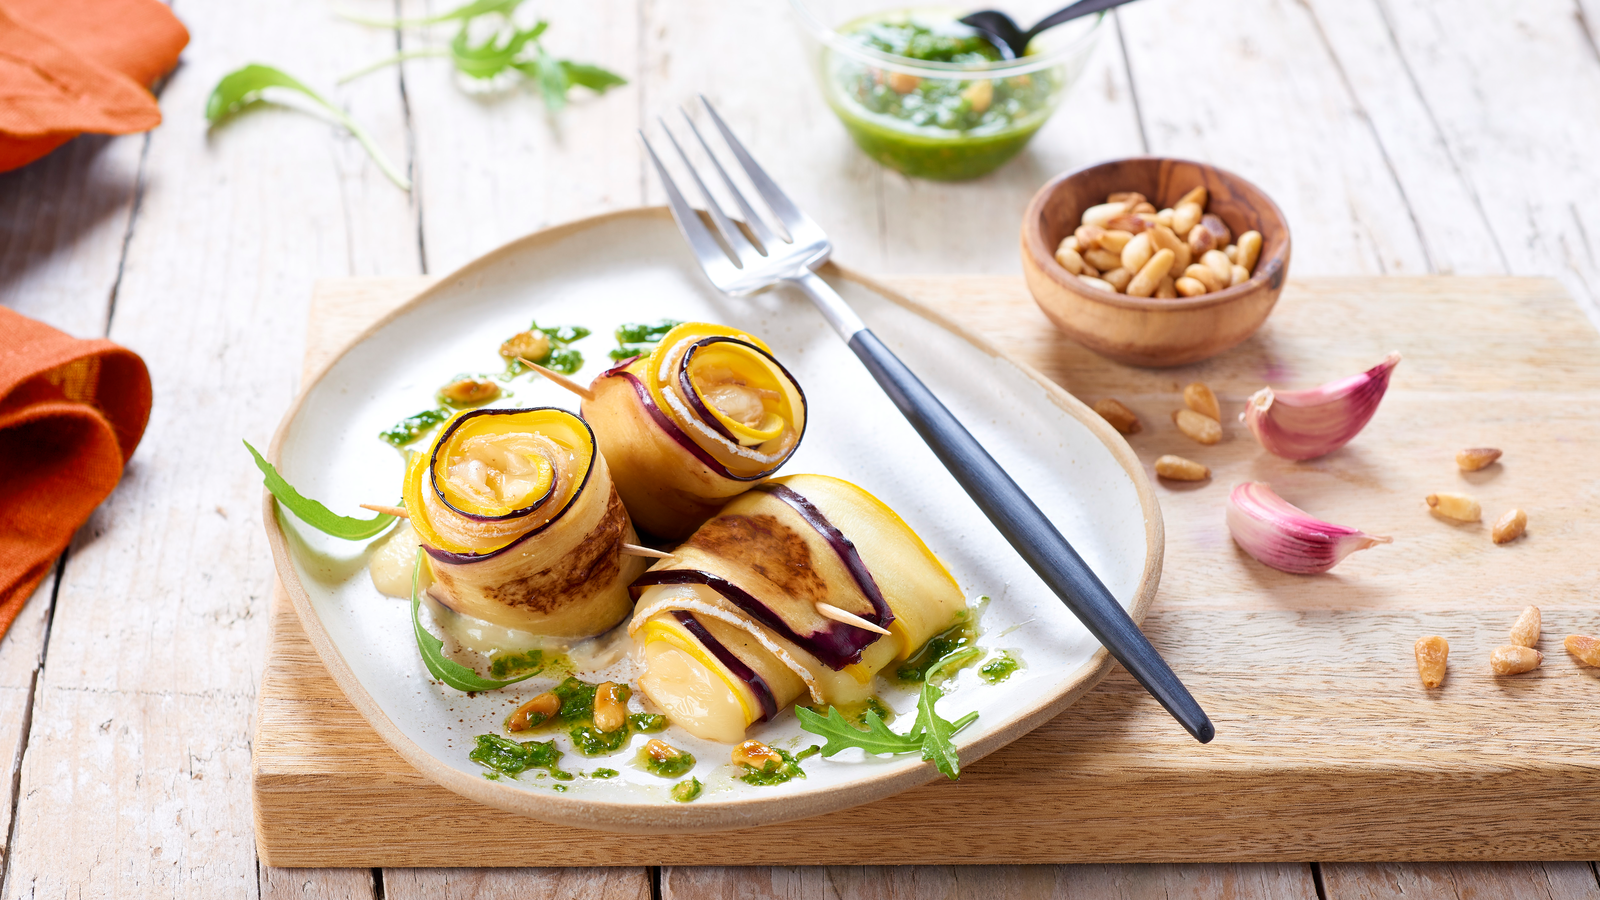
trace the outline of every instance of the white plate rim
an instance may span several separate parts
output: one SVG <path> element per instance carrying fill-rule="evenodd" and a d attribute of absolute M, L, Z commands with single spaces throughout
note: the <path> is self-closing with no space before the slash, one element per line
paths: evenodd
<path fill-rule="evenodd" d="M 845 790 L 809 795 L 749 795 L 731 799 L 670 806 L 608 801 L 524 791 L 468 774 L 447 765 L 413 742 L 394 724 L 350 668 L 323 625 L 290 559 L 287 538 L 277 519 L 274 497 L 262 488 L 263 521 L 279 582 L 291 601 L 307 637 L 338 687 L 386 743 L 419 773 L 448 790 L 485 805 L 551 823 L 619 833 L 712 832 L 790 821 L 863 805 L 943 778 L 931 762 L 865 776 Z M 1142 623 L 1158 590 L 1164 552 L 1164 528 L 1160 507 L 1143 466 L 1126 441 L 1097 413 L 1043 374 L 947 316 L 867 276 L 831 262 L 821 271 L 850 280 L 960 337 L 989 356 L 1005 359 L 1034 381 L 1058 407 L 1088 428 L 1132 479 L 1145 520 L 1146 560 L 1127 612 L 1136 624 Z M 637 207 L 577 220 L 538 231 L 508 243 L 462 266 L 368 326 L 317 370 L 282 417 L 266 456 L 276 467 L 281 445 L 305 402 L 336 363 L 393 321 L 504 257 L 627 218 L 671 219 L 666 207 Z M 1054 718 L 1100 682 L 1112 667 L 1109 651 L 1100 646 L 1060 691 L 1040 698 L 1014 719 L 962 748 L 963 766 L 972 764 Z"/>

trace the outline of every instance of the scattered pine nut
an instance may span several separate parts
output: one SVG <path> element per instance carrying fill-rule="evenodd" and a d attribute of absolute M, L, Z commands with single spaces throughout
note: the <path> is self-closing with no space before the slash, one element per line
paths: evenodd
<path fill-rule="evenodd" d="M 1456 461 L 1461 471 L 1475 471 L 1480 470 L 1493 463 L 1501 457 L 1502 451 L 1496 448 L 1471 448 L 1458 451 L 1456 455 Z"/>
<path fill-rule="evenodd" d="M 1445 677 L 1449 647 L 1447 640 L 1441 636 L 1429 635 L 1418 639 L 1414 645 L 1414 649 L 1419 677 L 1426 688 L 1436 688 L 1441 685 Z"/>
<path fill-rule="evenodd" d="M 1532 648 L 1537 646 L 1541 632 L 1541 613 L 1539 608 L 1535 606 L 1529 606 L 1524 610 L 1510 630 L 1509 635 L 1511 644 L 1523 647 Z"/>
<path fill-rule="evenodd" d="M 1137 433 L 1142 430 L 1142 424 L 1137 415 L 1124 405 L 1115 399 L 1111 398 L 1106 398 L 1097 402 L 1093 407 L 1094 411 L 1104 418 L 1120 433 L 1125 435 Z"/>
<path fill-rule="evenodd" d="M 1172 480 L 1192 482 L 1205 480 L 1211 476 L 1207 467 L 1197 462 L 1171 454 L 1159 457 L 1155 462 L 1154 467 L 1158 476 Z"/>
<path fill-rule="evenodd" d="M 1201 382 L 1193 382 L 1183 387 L 1183 394 L 1185 405 L 1192 410 L 1220 422 L 1221 416 L 1220 405 L 1213 391 L 1205 384 Z"/>
<path fill-rule="evenodd" d="M 1576 634 L 1569 634 L 1564 641 L 1565 649 L 1574 657 L 1586 666 L 1600 667 L 1600 639 L 1593 636 Z"/>
<path fill-rule="evenodd" d="M 1499 519 L 1495 523 L 1492 530 L 1492 539 L 1495 544 L 1504 544 L 1515 540 L 1523 534 L 1526 528 L 1527 516 L 1522 510 L 1514 508 L 1506 513 Z"/>
<path fill-rule="evenodd" d="M 1173 412 L 1172 417 L 1175 424 L 1182 433 L 1196 442 L 1206 445 L 1214 445 L 1222 439 L 1222 429 L 1219 421 L 1190 409 L 1182 409 Z"/>
<path fill-rule="evenodd" d="M 1532 648 L 1514 645 L 1500 646 L 1491 651 L 1490 665 L 1496 675 L 1513 675 L 1525 673 L 1539 667 L 1543 658 L 1540 652 Z"/>
<path fill-rule="evenodd" d="M 1437 493 L 1426 496 L 1425 501 L 1434 514 L 1444 518 L 1460 522 L 1474 522 L 1481 521 L 1481 507 L 1478 501 L 1468 495 L 1452 493 Z"/>
<path fill-rule="evenodd" d="M 731 753 L 731 762 L 737 766 L 745 766 L 758 770 L 763 770 L 769 763 L 780 767 L 783 763 L 782 757 L 768 745 L 757 740 L 747 740 L 735 747 Z"/>

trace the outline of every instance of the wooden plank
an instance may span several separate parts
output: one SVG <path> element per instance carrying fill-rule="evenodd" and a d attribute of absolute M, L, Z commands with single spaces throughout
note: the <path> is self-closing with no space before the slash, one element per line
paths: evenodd
<path fill-rule="evenodd" d="M 1427 863 L 1406 865 L 1359 863 L 1323 864 L 1322 871 L 1327 900 L 1387 900 L 1404 897 L 1408 900 L 1474 900 L 1479 897 L 1500 900 L 1597 900 L 1600 896 L 1600 885 L 1590 864 L 1581 862 L 1551 863 Z"/>
<path fill-rule="evenodd" d="M 1142 459 L 1179 451 L 1212 465 L 1216 477 L 1197 488 L 1160 486 L 1170 550 L 1161 599 L 1145 629 L 1214 715 L 1219 740 L 1198 750 L 1120 668 L 1067 714 L 967 770 L 959 785 L 934 784 L 864 809 L 732 835 L 619 838 L 551 826 L 519 831 L 517 818 L 469 803 L 425 781 L 378 740 L 322 671 L 289 612 L 279 614 L 262 687 L 255 780 L 261 850 L 274 864 L 448 864 L 462 853 L 441 836 L 490 830 L 508 837 L 470 850 L 482 864 L 749 864 L 817 861 L 822 846 L 841 864 L 948 862 L 954 845 L 970 863 L 1208 860 L 1584 858 L 1600 849 L 1600 821 L 1571 802 L 1600 781 L 1600 768 L 1587 752 L 1600 737 L 1589 714 L 1596 673 L 1573 666 L 1552 640 L 1567 630 L 1600 631 L 1591 600 L 1600 578 L 1585 549 L 1599 538 L 1595 493 L 1547 477 L 1573 468 L 1560 454 L 1599 442 L 1600 340 L 1554 282 L 1519 279 L 1349 279 L 1291 283 L 1264 333 L 1221 359 L 1178 370 L 1125 370 L 1046 334 L 1019 280 L 938 277 L 895 282 L 990 335 L 1091 400 L 1111 389 L 1143 415 L 1148 429 L 1131 440 Z M 1235 423 L 1216 448 L 1194 446 L 1165 423 L 1183 382 L 1199 376 L 1214 386 L 1231 412 L 1261 382 L 1307 385 L 1368 366 L 1392 341 L 1409 354 L 1377 419 L 1354 445 L 1320 462 L 1292 465 L 1266 458 Z M 1307 579 L 1264 570 L 1234 549 L 1219 525 L 1226 484 L 1264 475 L 1315 512 L 1397 536 L 1398 544 L 1361 554 L 1331 576 Z M 1420 496 L 1456 485 L 1479 494 L 1489 507 L 1518 502 L 1539 525 L 1519 544 L 1496 549 L 1479 530 L 1451 528 L 1427 517 Z M 1514 681 L 1491 677 L 1485 659 L 1529 595 L 1541 598 L 1547 624 L 1546 667 Z M 1452 675 L 1440 692 L 1417 687 L 1409 643 L 1429 631 L 1449 635 L 1455 647 Z M 1460 445 L 1486 442 L 1508 449 L 1502 465 L 1469 478 L 1456 473 L 1451 456 Z M 377 312 L 398 302 L 394 282 L 366 291 L 347 281 L 342 300 Z M 881 823 L 933 820 L 947 823 L 934 840 L 913 829 L 882 830 Z M 877 840 L 864 850 L 836 839 L 852 829 L 874 829 Z M 1319 338 L 1331 321 L 1346 332 L 1338 348 Z M 1449 804 L 1451 828 L 1437 828 L 1440 804 Z"/>
<path fill-rule="evenodd" d="M 1600 175 L 1589 162 L 1589 149 L 1600 136 L 1592 117 L 1561 115 L 1556 110 L 1594 109 L 1600 102 L 1600 54 L 1596 51 L 1595 7 L 1559 0 L 1490 4 L 1443 16 L 1427 2 L 1370 2 L 1361 17 L 1368 22 L 1377 17 L 1404 62 L 1405 72 L 1430 124 L 1436 129 L 1461 180 L 1469 187 L 1510 273 L 1557 276 L 1600 327 L 1600 257 L 1596 253 L 1600 216 L 1586 198 L 1600 194 Z M 1358 63 L 1361 55 L 1348 36 L 1329 29 L 1337 51 Z M 1407 184 L 1408 196 L 1420 193 L 1424 186 Z M 1424 229 L 1439 230 L 1432 217 Z"/>
<path fill-rule="evenodd" d="M 284 869 L 261 865 L 260 874 L 259 900 L 377 900 L 379 896 L 373 868 L 317 869 Z"/>
<path fill-rule="evenodd" d="M 384 897 L 390 900 L 571 900 L 650 900 L 652 888 L 649 870 L 637 867 L 609 868 L 384 869 Z"/>
<path fill-rule="evenodd" d="M 150 136 L 144 194 L 128 247 L 109 336 L 145 356 L 157 398 L 149 428 L 120 486 L 76 539 L 60 591 L 20 778 L 20 793 L 4 897 L 63 895 L 88 885 L 100 896 L 240 897 L 258 892 L 248 793 L 250 725 L 266 629 L 267 553 L 252 512 L 259 506 L 259 477 L 237 443 L 242 436 L 263 442 L 295 390 L 307 296 L 316 275 L 417 271 L 416 224 L 407 198 L 376 171 L 356 144 L 317 118 L 276 108 L 253 111 L 208 136 L 200 111 L 220 75 L 252 58 L 278 64 L 314 85 L 327 86 L 352 57 L 382 52 L 393 36 L 330 23 L 323 2 L 296 1 L 189 8 L 185 23 L 199 36 L 163 93 L 166 122 Z M 394 82 L 333 94 L 394 155 L 404 160 L 404 115 Z"/>
<path fill-rule="evenodd" d="M 1416 226 L 1380 147 L 1321 39 L 1305 5 L 1287 0 L 1244 0 L 1230 5 L 1224 15 L 1203 4 L 1160 0 L 1127 6 L 1119 11 L 1151 153 L 1200 159 L 1230 169 L 1255 182 L 1275 200 L 1290 221 L 1295 246 L 1289 275 L 1425 274 L 1429 266 Z"/>
<path fill-rule="evenodd" d="M 572 102 L 558 117 L 547 114 L 534 86 L 487 92 L 454 73 L 447 59 L 419 59 L 404 63 L 405 89 L 416 149 L 426 271 L 444 274 L 513 239 L 554 224 L 640 203 L 641 156 L 636 134 L 642 80 L 639 60 L 640 0 L 603 0 L 560 6 L 541 42 L 551 54 L 612 68 L 631 82 L 596 98 L 582 88 L 572 91 Z M 446 46 L 455 32 L 454 22 L 432 28 L 430 34 L 406 33 L 405 46 Z M 422 0 L 403 0 L 397 5 L 408 17 L 440 12 L 440 5 Z"/>
<path fill-rule="evenodd" d="M 17 170 L 0 174 L 0 304 L 80 337 L 101 337 L 107 328 L 108 310 L 120 272 L 124 244 L 139 187 L 140 162 L 148 137 L 139 135 L 116 138 L 90 134 L 70 141 L 45 158 Z"/>
<path fill-rule="evenodd" d="M 4 871 L 9 856 L 15 798 L 13 794 L 21 768 L 46 637 L 48 633 L 51 608 L 57 576 L 53 573 L 46 577 L 25 604 L 0 642 L 0 760 L 10 764 L 1 771 L 5 780 L 0 785 L 0 853 L 0 872 Z"/>
<path fill-rule="evenodd" d="M 1307 864 L 1229 865 L 1183 864 L 1175 865 L 955 866 L 896 866 L 765 868 L 719 867 L 662 869 L 662 900 L 874 900 L 905 897 L 935 900 L 1137 900 L 1314 900 L 1318 896 Z"/>

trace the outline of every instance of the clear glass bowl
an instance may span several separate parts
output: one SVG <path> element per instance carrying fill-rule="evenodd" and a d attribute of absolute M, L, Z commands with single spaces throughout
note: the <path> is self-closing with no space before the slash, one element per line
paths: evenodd
<path fill-rule="evenodd" d="M 943 62 L 912 58 L 872 46 L 866 33 L 875 26 L 886 26 L 878 35 L 904 35 L 903 25 L 923 26 L 939 37 L 959 38 L 977 33 L 955 21 L 978 7 L 909 7 L 895 3 L 854 0 L 790 0 L 807 46 L 807 55 L 825 99 L 857 143 L 874 160 L 912 176 L 935 180 L 966 180 L 989 173 L 1016 155 L 1054 112 L 1064 94 L 1082 73 L 1105 13 L 1096 14 L 1048 30 L 1033 41 L 1026 56 L 1013 60 L 974 62 Z M 1014 4 L 1006 9 L 1024 28 L 1053 11 L 1061 0 Z"/>

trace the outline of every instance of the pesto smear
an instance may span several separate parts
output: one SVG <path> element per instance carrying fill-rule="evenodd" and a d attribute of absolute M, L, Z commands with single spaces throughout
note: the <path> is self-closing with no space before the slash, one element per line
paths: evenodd
<path fill-rule="evenodd" d="M 1004 77 L 959 77 L 964 73 L 952 72 L 933 77 L 882 69 L 830 52 L 823 58 L 825 93 L 832 107 L 859 146 L 878 162 L 914 176 L 935 180 L 965 180 L 988 173 L 1018 153 L 1052 113 L 1063 79 L 1058 68 Z M 975 30 L 956 21 L 956 13 L 899 11 L 864 18 L 837 29 L 841 35 L 871 49 L 916 61 L 980 67 L 1002 60 L 999 51 Z"/>

